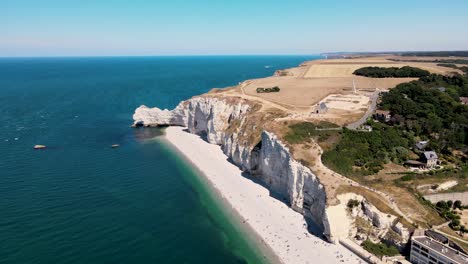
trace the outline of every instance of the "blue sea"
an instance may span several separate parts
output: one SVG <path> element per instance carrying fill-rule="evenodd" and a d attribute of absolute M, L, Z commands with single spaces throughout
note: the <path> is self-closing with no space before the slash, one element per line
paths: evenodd
<path fill-rule="evenodd" d="M 141 104 L 163 108 L 174 108 L 180 101 L 217 87 L 233 86 L 246 79 L 272 75 L 278 69 L 293 67 L 304 61 L 317 58 L 316 56 L 206 56 L 200 57 L 10 58 L 0 58 L 0 263 L 84 263 L 88 264 L 123 263 L 268 263 L 255 243 L 245 236 L 230 215 L 203 183 L 196 171 L 160 140 L 155 140 L 162 132 L 158 129 L 131 129 L 133 110 Z M 47 150 L 32 150 L 35 144 L 47 145 Z M 120 144 L 119 148 L 111 149 L 111 144 Z"/>

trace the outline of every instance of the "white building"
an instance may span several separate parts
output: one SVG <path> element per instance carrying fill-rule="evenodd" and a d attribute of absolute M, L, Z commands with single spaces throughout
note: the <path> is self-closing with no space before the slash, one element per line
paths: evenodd
<path fill-rule="evenodd" d="M 468 264 L 468 256 L 463 253 L 440 242 L 423 234 L 416 234 L 416 231 L 411 240 L 411 246 L 410 259 L 411 263 L 420 264 Z"/>
<path fill-rule="evenodd" d="M 318 104 L 317 104 L 314 110 L 314 113 L 319 114 L 323 114 L 327 112 L 328 112 L 328 105 L 327 107 L 326 103 L 322 102 Z"/>
<path fill-rule="evenodd" d="M 439 162 L 437 154 L 433 151 L 426 151 L 424 152 L 423 153 L 423 160 L 426 165 L 427 168 L 431 168 L 435 167 L 438 163 Z"/>

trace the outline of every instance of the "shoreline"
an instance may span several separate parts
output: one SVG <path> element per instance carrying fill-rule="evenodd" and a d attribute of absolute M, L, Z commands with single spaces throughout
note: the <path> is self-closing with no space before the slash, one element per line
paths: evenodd
<path fill-rule="evenodd" d="M 242 234 L 247 236 L 247 244 L 254 244 L 258 249 L 253 251 L 257 253 L 270 264 L 287 264 L 282 262 L 272 248 L 265 243 L 262 238 L 248 222 L 245 222 L 245 218 L 241 215 L 239 213 L 215 186 L 200 168 L 186 156 L 183 151 L 178 148 L 177 144 L 171 141 L 166 138 L 166 132 L 167 128 L 165 128 L 164 133 L 161 137 L 161 143 L 168 147 L 187 163 L 194 170 L 203 186 L 209 190 L 211 196 L 218 198 L 219 200 L 213 201 L 222 207 L 221 209 L 240 230 Z"/>
<path fill-rule="evenodd" d="M 238 167 L 229 162 L 219 146 L 208 143 L 196 135 L 185 132 L 183 127 L 167 127 L 163 139 L 179 153 L 201 174 L 203 179 L 229 211 L 234 215 L 241 228 L 246 230 L 245 234 L 252 235 L 253 240 L 259 245 L 264 257 L 272 263 L 334 263 L 338 262 L 347 263 L 363 263 L 363 260 L 341 245 L 328 243 L 308 232 L 304 217 L 282 202 L 272 197 L 267 189 L 246 177 Z"/>

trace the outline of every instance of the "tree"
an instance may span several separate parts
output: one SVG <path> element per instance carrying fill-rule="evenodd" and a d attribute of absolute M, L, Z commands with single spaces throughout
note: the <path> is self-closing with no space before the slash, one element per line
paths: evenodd
<path fill-rule="evenodd" d="M 453 202 L 452 200 L 448 200 L 447 202 L 447 206 L 448 208 L 452 208 Z"/>
<path fill-rule="evenodd" d="M 443 201 L 440 201 L 436 203 L 436 207 L 442 209 L 446 209 L 444 210 L 448 209 L 448 207 L 447 202 L 442 200 Z"/>
<path fill-rule="evenodd" d="M 463 234 L 468 232 L 468 231 L 464 225 L 461 225 L 460 228 L 460 232 Z"/>
<path fill-rule="evenodd" d="M 456 219 L 453 219 L 450 223 L 449 225 L 452 229 L 457 230 L 460 228 L 460 220 Z"/>

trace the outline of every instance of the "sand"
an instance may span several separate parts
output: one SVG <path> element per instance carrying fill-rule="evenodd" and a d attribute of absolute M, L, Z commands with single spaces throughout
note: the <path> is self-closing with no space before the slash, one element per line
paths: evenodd
<path fill-rule="evenodd" d="M 272 249 L 281 262 L 289 264 L 302 263 L 363 263 L 365 262 L 341 245 L 331 244 L 307 232 L 306 223 L 302 215 L 294 211 L 282 202 L 270 196 L 267 189 L 244 176 L 239 168 L 229 162 L 219 146 L 208 143 L 197 136 L 186 132 L 180 127 L 167 127 L 165 139 L 170 143 L 198 168 L 216 191 L 220 198 L 225 200 L 243 219 L 242 223 L 255 231 L 265 245 Z"/>

